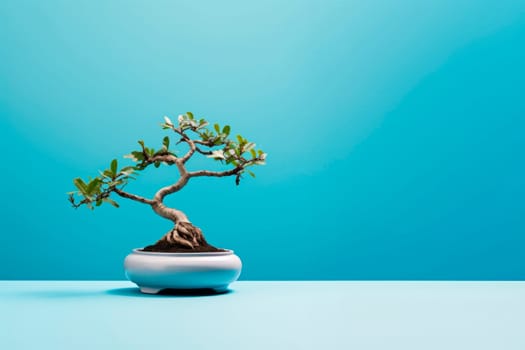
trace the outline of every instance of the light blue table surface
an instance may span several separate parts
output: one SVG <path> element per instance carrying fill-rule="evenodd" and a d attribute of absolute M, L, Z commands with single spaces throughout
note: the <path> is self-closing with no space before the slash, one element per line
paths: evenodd
<path fill-rule="evenodd" d="M 234 283 L 230 293 L 220 295 L 180 296 L 168 295 L 152 296 L 140 294 L 131 282 L 117 281 L 0 281 L 0 349 L 404 349 L 496 349 L 500 350 L 525 349 L 525 282 L 252 282 L 246 281 Z"/>

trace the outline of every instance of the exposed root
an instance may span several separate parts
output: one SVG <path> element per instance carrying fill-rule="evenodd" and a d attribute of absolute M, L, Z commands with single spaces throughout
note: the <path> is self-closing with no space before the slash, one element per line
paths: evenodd
<path fill-rule="evenodd" d="M 189 222 L 178 222 L 172 230 L 171 230 L 162 237 L 161 241 L 165 240 L 166 241 L 173 244 L 176 244 L 193 249 L 196 247 L 207 245 L 207 243 L 200 229 Z"/>
<path fill-rule="evenodd" d="M 207 243 L 202 233 L 201 229 L 195 226 L 189 222 L 179 222 L 176 226 L 177 231 L 181 237 L 183 237 L 191 242 L 193 246 L 199 246 L 207 244 Z"/>
<path fill-rule="evenodd" d="M 193 250 L 193 245 L 190 241 L 179 236 L 176 229 L 175 228 L 171 230 L 162 238 L 165 239 L 170 243 L 173 243 L 188 247 Z"/>

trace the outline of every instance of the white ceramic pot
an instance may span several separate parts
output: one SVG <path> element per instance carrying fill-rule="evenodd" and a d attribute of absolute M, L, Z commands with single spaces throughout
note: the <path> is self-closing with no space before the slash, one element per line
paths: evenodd
<path fill-rule="evenodd" d="M 229 284 L 237 280 L 241 272 L 242 264 L 240 258 L 230 250 L 222 252 L 171 253 L 147 252 L 140 249 L 135 249 L 125 258 L 124 265 L 126 277 L 137 285 L 143 293 L 154 294 L 163 289 L 194 289 L 209 288 L 220 292 L 228 289 Z"/>

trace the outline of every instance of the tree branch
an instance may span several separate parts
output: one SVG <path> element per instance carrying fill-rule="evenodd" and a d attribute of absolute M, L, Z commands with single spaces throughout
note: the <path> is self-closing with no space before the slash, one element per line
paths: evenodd
<path fill-rule="evenodd" d="M 81 205 L 86 204 L 91 202 L 87 199 L 84 199 L 80 201 L 77 203 L 76 202 L 73 194 L 70 194 L 68 199 L 69 199 L 70 202 L 75 209 L 79 208 Z"/>
<path fill-rule="evenodd" d="M 193 140 L 194 143 L 197 144 L 209 147 L 213 147 L 214 145 L 213 143 L 209 141 L 197 140 Z"/>
<path fill-rule="evenodd" d="M 218 172 L 205 170 L 201 170 L 192 172 L 189 172 L 188 175 L 190 178 L 193 177 L 209 176 L 210 177 L 223 177 L 228 176 L 235 175 L 240 172 L 243 168 L 242 166 L 238 166 L 234 168 L 226 171 L 224 171 Z"/>
<path fill-rule="evenodd" d="M 196 144 L 198 140 L 193 140 L 183 131 L 179 128 L 173 128 L 174 131 L 182 137 L 181 141 L 183 141 L 187 143 L 190 148 L 188 152 L 181 158 L 180 159 L 181 163 L 184 164 L 191 158 L 197 149 Z M 200 154 L 201 153 L 203 152 L 199 150 Z"/>
<path fill-rule="evenodd" d="M 119 189 L 115 188 L 114 191 L 116 193 L 120 196 L 126 198 L 143 203 L 151 205 L 152 205 L 156 202 L 153 200 L 152 200 L 136 195 L 128 193 Z"/>
<path fill-rule="evenodd" d="M 196 147 L 196 151 L 200 153 L 201 154 L 206 155 L 210 155 L 213 153 L 210 151 L 205 151 L 201 149 L 198 147 Z"/>
<path fill-rule="evenodd" d="M 160 162 L 164 162 L 168 164 L 175 164 L 177 161 L 177 157 L 174 156 L 170 154 L 165 154 L 161 155 L 157 155 L 152 157 L 147 158 L 147 162 L 150 163 Z"/>
<path fill-rule="evenodd" d="M 186 163 L 196 151 L 196 147 L 194 141 L 192 141 L 192 140 L 188 138 L 183 141 L 187 142 L 190 148 L 189 150 L 180 160 L 182 164 Z"/>

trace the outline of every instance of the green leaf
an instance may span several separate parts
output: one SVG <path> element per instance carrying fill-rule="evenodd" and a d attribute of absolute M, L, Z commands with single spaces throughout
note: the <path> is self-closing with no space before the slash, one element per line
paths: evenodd
<path fill-rule="evenodd" d="M 139 140 L 138 142 L 144 150 L 145 147 L 144 142 L 143 140 Z"/>
<path fill-rule="evenodd" d="M 217 124 L 214 124 L 214 128 L 215 130 L 219 135 L 220 131 L 220 127 L 219 124 L 215 123 Z"/>
<path fill-rule="evenodd" d="M 154 164 L 155 168 L 158 168 L 159 167 L 161 163 L 159 162 L 155 162 Z"/>
<path fill-rule="evenodd" d="M 207 126 L 209 124 L 206 122 L 203 124 L 199 125 L 197 129 L 201 129 Z"/>
<path fill-rule="evenodd" d="M 242 136 L 240 135 L 236 135 L 237 140 L 238 140 L 240 145 L 244 144 L 244 140 Z"/>
<path fill-rule="evenodd" d="M 135 171 L 135 167 L 131 166 L 126 166 L 120 170 L 120 174 L 123 174 L 129 177 L 129 175 L 133 174 Z"/>
<path fill-rule="evenodd" d="M 246 170 L 249 174 L 251 176 L 254 178 L 257 176 L 251 171 L 249 170 Z"/>
<path fill-rule="evenodd" d="M 256 153 L 255 149 L 252 148 L 251 150 L 250 148 L 250 152 L 253 158 L 256 158 L 257 156 L 257 151 Z"/>
<path fill-rule="evenodd" d="M 121 179 L 117 180 L 116 180 L 108 183 L 108 186 L 113 187 L 111 186 L 115 186 L 123 184 L 125 182 Z"/>
<path fill-rule="evenodd" d="M 168 116 L 164 116 L 165 124 L 171 126 L 173 126 L 173 122 L 171 120 Z"/>
<path fill-rule="evenodd" d="M 88 195 L 92 195 L 97 192 L 98 192 L 99 186 L 101 183 L 99 179 L 97 178 L 96 178 L 92 180 L 87 184 L 86 191 Z"/>
<path fill-rule="evenodd" d="M 244 149 L 245 152 L 250 151 L 255 147 L 255 143 L 251 142 L 247 143 Z"/>
<path fill-rule="evenodd" d="M 163 138 L 163 146 L 167 149 L 169 148 L 170 140 L 168 136 L 167 136 Z"/>
<path fill-rule="evenodd" d="M 110 166 L 111 171 L 113 175 L 116 175 L 117 173 L 118 162 L 117 159 L 113 159 Z"/>
<path fill-rule="evenodd" d="M 193 120 L 194 118 L 194 116 L 192 112 L 186 112 L 186 115 L 190 118 L 188 119 Z"/>
<path fill-rule="evenodd" d="M 198 123 L 194 120 L 190 120 L 190 125 L 192 128 L 196 128 L 198 127 Z"/>
<path fill-rule="evenodd" d="M 222 131 L 222 133 L 226 134 L 226 136 L 228 136 L 230 132 L 231 129 L 229 125 L 228 125 L 224 126 L 224 127 Z"/>
<path fill-rule="evenodd" d="M 107 203 L 109 203 L 114 206 L 114 207 L 119 208 L 119 204 L 113 200 L 109 198 L 103 198 L 102 200 Z"/>
<path fill-rule="evenodd" d="M 162 148 L 156 151 L 154 155 L 154 156 L 161 155 L 165 154 L 166 152 L 166 150 L 163 146 Z"/>
<path fill-rule="evenodd" d="M 121 172 L 126 172 L 130 170 L 135 170 L 135 167 L 133 166 L 125 166 L 127 167 L 123 167 L 121 170 Z"/>
<path fill-rule="evenodd" d="M 144 159 L 144 154 L 142 152 L 138 151 L 132 151 L 131 155 L 132 154 L 138 161 L 143 161 Z"/>
<path fill-rule="evenodd" d="M 81 193 L 86 196 L 87 194 L 88 196 L 87 187 L 87 186 L 84 181 L 80 178 L 75 178 L 73 181 L 74 185 L 78 188 Z"/>

